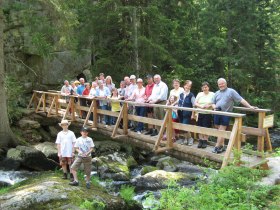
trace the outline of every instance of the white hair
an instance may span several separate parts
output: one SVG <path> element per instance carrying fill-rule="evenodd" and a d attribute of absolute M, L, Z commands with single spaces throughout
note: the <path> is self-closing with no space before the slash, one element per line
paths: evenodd
<path fill-rule="evenodd" d="M 219 78 L 217 82 L 220 83 L 218 82 L 223 82 L 227 84 L 227 81 L 223 78 Z"/>
<path fill-rule="evenodd" d="M 161 76 L 158 74 L 157 74 L 153 76 L 155 77 L 153 78 L 157 78 L 161 79 Z"/>

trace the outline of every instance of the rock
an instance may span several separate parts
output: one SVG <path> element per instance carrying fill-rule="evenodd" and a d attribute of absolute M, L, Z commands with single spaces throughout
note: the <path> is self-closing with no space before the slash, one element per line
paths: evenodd
<path fill-rule="evenodd" d="M 127 159 L 127 165 L 129 169 L 132 169 L 138 166 L 138 164 L 135 159 L 131 156 L 128 158 Z"/>
<path fill-rule="evenodd" d="M 43 142 L 45 143 L 41 143 L 34 146 L 35 148 L 36 149 L 44 153 L 44 155 L 48 158 L 53 160 L 57 162 L 59 162 L 59 160 L 57 154 L 57 148 L 55 143 L 49 142 Z"/>
<path fill-rule="evenodd" d="M 175 166 L 181 162 L 178 159 L 167 156 L 168 157 L 165 157 L 158 159 L 158 162 L 156 166 L 161 169 L 169 172 L 175 172 L 177 170 L 177 166 Z"/>
<path fill-rule="evenodd" d="M 3 160 L 6 156 L 7 151 L 5 149 L 1 148 L 0 149 L 0 160 Z"/>
<path fill-rule="evenodd" d="M 1 209 L 11 209 L 15 210 L 20 209 L 81 209 L 80 206 L 85 200 L 94 201 L 105 204 L 106 208 L 111 210 L 125 209 L 124 202 L 119 198 L 106 193 L 103 188 L 94 186 L 90 189 L 85 189 L 84 182 L 80 181 L 82 186 L 77 187 L 69 186 L 68 184 L 69 180 L 62 180 L 54 173 L 46 174 L 45 172 L 44 176 L 35 176 L 31 179 L 5 194 L 1 194 L 0 199 L 0 203 Z"/>
<path fill-rule="evenodd" d="M 39 123 L 42 127 L 49 126 L 58 126 L 58 123 L 61 121 L 57 118 L 53 117 L 45 117 L 44 115 L 44 117 L 38 114 L 33 114 L 35 115 L 31 115 L 33 116 L 29 118 L 32 118 L 34 120 L 39 122 Z"/>
<path fill-rule="evenodd" d="M 59 131 L 55 126 L 49 126 L 49 133 L 52 138 L 56 138 L 57 135 Z"/>
<path fill-rule="evenodd" d="M 36 129 L 40 127 L 40 124 L 36 121 L 24 118 L 22 119 L 18 122 L 19 127 L 22 129 Z"/>
<path fill-rule="evenodd" d="M 13 149 L 8 150 L 7 157 L 8 158 L 12 159 L 21 163 L 21 166 L 23 166 L 33 170 L 43 171 L 46 170 L 53 170 L 60 166 L 54 161 L 50 159 L 49 159 L 40 151 L 30 147 L 22 146 L 18 146 L 15 148 L 11 148 Z"/>
<path fill-rule="evenodd" d="M 141 175 L 144 175 L 153 171 L 158 170 L 160 169 L 158 167 L 150 166 L 144 166 L 141 171 Z"/>
<path fill-rule="evenodd" d="M 21 163 L 20 162 L 19 160 L 15 160 L 10 158 L 7 158 L 3 160 L 0 163 L 0 169 L 3 170 L 19 170 L 20 168 Z"/>
<path fill-rule="evenodd" d="M 42 137 L 42 138 L 44 142 L 47 141 L 52 141 L 53 143 L 54 139 L 52 139 L 50 135 L 45 129 L 41 128 L 38 130 L 38 131 Z"/>
<path fill-rule="evenodd" d="M 180 185 L 187 186 L 185 185 L 190 185 L 194 184 L 197 177 L 193 175 L 180 172 L 168 172 L 161 170 L 155 170 L 155 171 L 148 173 L 143 176 L 137 177 L 131 181 L 134 186 L 135 184 L 136 190 L 156 190 L 166 188 L 168 184 L 168 181 L 175 180 Z"/>
<path fill-rule="evenodd" d="M 116 181 L 128 181 L 130 177 L 129 170 L 127 163 L 127 159 L 125 154 L 116 152 L 114 153 L 106 156 L 102 156 L 98 158 L 95 158 L 98 163 L 98 172 L 103 179 L 107 178 L 112 179 Z"/>
<path fill-rule="evenodd" d="M 203 174 L 203 169 L 201 167 L 194 165 L 191 163 L 186 161 L 182 161 L 182 162 L 176 165 L 178 172 L 190 173 L 195 174 Z"/>
<path fill-rule="evenodd" d="M 270 170 L 270 171 L 269 175 L 265 177 L 261 180 L 260 184 L 269 185 L 274 185 L 279 183 L 280 175 L 280 157 L 269 157 L 271 158 L 267 158 L 268 162 L 268 166 Z"/>
<path fill-rule="evenodd" d="M 102 156 L 115 153 L 115 152 L 119 152 L 121 148 L 121 144 L 118 143 L 113 141 L 97 141 L 93 142 L 95 143 L 96 154 L 97 156 L 101 156 L 102 154 Z"/>

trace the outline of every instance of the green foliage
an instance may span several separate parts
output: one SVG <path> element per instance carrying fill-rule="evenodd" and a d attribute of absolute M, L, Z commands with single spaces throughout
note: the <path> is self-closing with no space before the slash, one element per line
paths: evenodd
<path fill-rule="evenodd" d="M 274 153 L 273 154 L 274 157 L 280 157 L 280 148 L 276 148 Z"/>
<path fill-rule="evenodd" d="M 82 204 L 80 206 L 81 209 L 92 210 L 101 210 L 105 209 L 106 206 L 103 202 L 98 200 L 94 200 L 90 201 L 86 199 L 87 200 L 84 200 Z"/>
<path fill-rule="evenodd" d="M 122 185 L 120 191 L 120 195 L 123 200 L 124 198 L 124 200 L 128 205 L 132 205 L 135 201 L 134 202 L 133 198 L 135 195 L 135 191 L 134 193 L 135 187 L 132 186 Z"/>
<path fill-rule="evenodd" d="M 18 108 L 21 102 L 20 100 L 23 92 L 23 88 L 20 84 L 16 79 L 16 78 L 10 76 L 6 76 L 5 81 L 5 87 L 7 95 L 8 111 L 8 116 L 11 124 L 15 123 L 22 115 L 21 111 Z"/>
<path fill-rule="evenodd" d="M 280 186 L 275 186 L 269 187 L 256 184 L 259 179 L 264 176 L 267 172 L 259 170 L 242 167 L 237 167 L 231 166 L 220 170 L 217 174 L 212 176 L 211 180 L 207 183 L 203 182 L 199 183 L 197 187 L 189 188 L 182 187 L 171 181 L 167 189 L 161 190 L 161 197 L 158 203 L 156 202 L 151 202 L 155 199 L 151 194 L 148 199 L 148 204 L 154 205 L 152 209 L 207 209 L 259 209 L 268 208 L 277 202 L 273 202 L 280 192 Z"/>

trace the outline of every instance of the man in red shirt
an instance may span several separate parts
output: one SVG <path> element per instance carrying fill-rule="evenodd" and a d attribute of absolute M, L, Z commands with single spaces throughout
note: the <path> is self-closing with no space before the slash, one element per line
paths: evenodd
<path fill-rule="evenodd" d="M 147 100 L 150 96 L 152 93 L 152 92 L 154 85 L 153 76 L 149 74 L 145 77 L 147 78 L 147 83 L 145 91 L 145 100 Z M 147 107 L 146 111 L 147 115 L 147 117 L 152 118 L 153 118 L 153 107 Z M 153 125 L 149 124 L 148 125 L 148 132 L 145 133 L 145 135 L 151 135 L 153 131 L 154 127 Z"/>

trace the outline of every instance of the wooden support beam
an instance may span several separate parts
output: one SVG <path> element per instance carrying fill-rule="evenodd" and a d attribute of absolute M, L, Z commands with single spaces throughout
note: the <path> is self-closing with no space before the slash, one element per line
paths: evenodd
<path fill-rule="evenodd" d="M 272 147 L 270 137 L 270 135 L 267 127 L 265 130 L 266 134 L 265 139 L 266 151 L 272 152 Z"/>
<path fill-rule="evenodd" d="M 136 121 L 137 122 L 141 122 L 154 125 L 157 126 L 161 126 L 162 124 L 162 120 L 155 119 L 151 118 L 138 116 L 134 115 L 128 114 L 128 120 Z"/>
<path fill-rule="evenodd" d="M 39 101 L 36 109 L 35 112 L 38 113 L 43 99 L 43 94 L 42 94 Z"/>
<path fill-rule="evenodd" d="M 91 114 L 94 107 L 94 101 L 92 101 L 88 112 L 87 111 L 87 115 L 83 125 L 84 128 L 87 124 Z"/>
<path fill-rule="evenodd" d="M 170 109 L 169 108 L 165 115 L 163 121 L 162 125 L 158 134 L 158 138 L 157 139 L 154 147 L 154 151 L 156 151 L 158 148 L 162 139 L 166 125 L 168 121 L 169 117 L 169 112 L 172 110 Z"/>
<path fill-rule="evenodd" d="M 93 128 L 97 128 L 98 120 L 97 108 L 98 108 L 96 99 L 93 100 L 94 105 L 93 116 Z"/>
<path fill-rule="evenodd" d="M 56 100 L 54 96 L 53 99 L 47 114 L 47 117 L 50 117 L 51 115 L 52 109 L 55 104 L 55 100 Z"/>
<path fill-rule="evenodd" d="M 258 136 L 258 141 L 257 148 L 260 153 L 262 153 L 264 150 L 264 136 Z M 258 115 L 258 128 L 263 129 L 263 124 L 265 116 L 265 112 L 259 112 Z"/>
<path fill-rule="evenodd" d="M 43 111 L 46 112 L 46 95 L 47 94 L 43 93 L 43 102 L 42 100 L 43 104 Z"/>
<path fill-rule="evenodd" d="M 59 104 L 58 99 L 58 95 L 56 95 L 55 98 L 55 107 L 56 115 L 58 115 Z"/>
<path fill-rule="evenodd" d="M 74 102 L 75 98 L 73 97 L 70 98 L 71 108 L 71 113 L 72 111 L 71 115 L 72 121 L 75 121 L 76 120 L 75 113 L 75 100 Z"/>
<path fill-rule="evenodd" d="M 118 128 L 123 116 L 123 113 L 124 107 L 122 107 L 118 117 L 114 128 L 111 136 L 113 138 L 116 136 Z"/>
<path fill-rule="evenodd" d="M 264 136 L 266 135 L 265 131 L 266 130 L 262 128 L 258 128 L 250 127 L 242 126 L 242 133 L 243 133 L 247 135 L 260 136 Z"/>
<path fill-rule="evenodd" d="M 128 134 L 128 105 L 125 101 L 123 104 L 123 134 L 126 135 Z"/>
<path fill-rule="evenodd" d="M 167 143 L 168 147 L 172 148 L 173 146 L 173 138 L 172 140 L 173 133 L 172 114 L 172 109 L 170 109 L 170 111 L 168 113 L 168 120 L 166 129 L 166 133 Z"/>
<path fill-rule="evenodd" d="M 27 107 L 27 109 L 30 109 L 32 103 L 35 97 L 36 93 L 34 91 Z M 35 107 L 34 106 L 34 108 L 35 108 Z"/>
<path fill-rule="evenodd" d="M 62 120 L 66 119 L 68 113 L 71 106 L 71 101 L 69 101 L 68 105 L 64 114 Z"/>
<path fill-rule="evenodd" d="M 238 123 L 238 118 L 235 118 L 235 120 L 232 131 L 230 137 L 226 152 L 225 153 L 222 165 L 222 168 L 226 166 L 227 166 L 230 156 L 232 150 L 235 142 L 236 141 L 236 137 L 238 132 L 238 127 L 239 121 Z"/>
<path fill-rule="evenodd" d="M 168 147 L 164 147 L 158 148 L 159 149 L 155 150 L 155 153 L 158 153 L 156 154 L 160 153 L 172 150 L 174 148 L 170 147 L 166 146 Z"/>
<path fill-rule="evenodd" d="M 238 121 L 237 128 L 237 132 L 235 140 L 234 146 L 237 152 L 235 154 L 235 160 L 237 160 L 237 164 L 241 163 L 240 162 L 241 156 L 241 144 L 242 138 L 241 134 L 242 124 L 242 118 L 234 118 Z"/>

